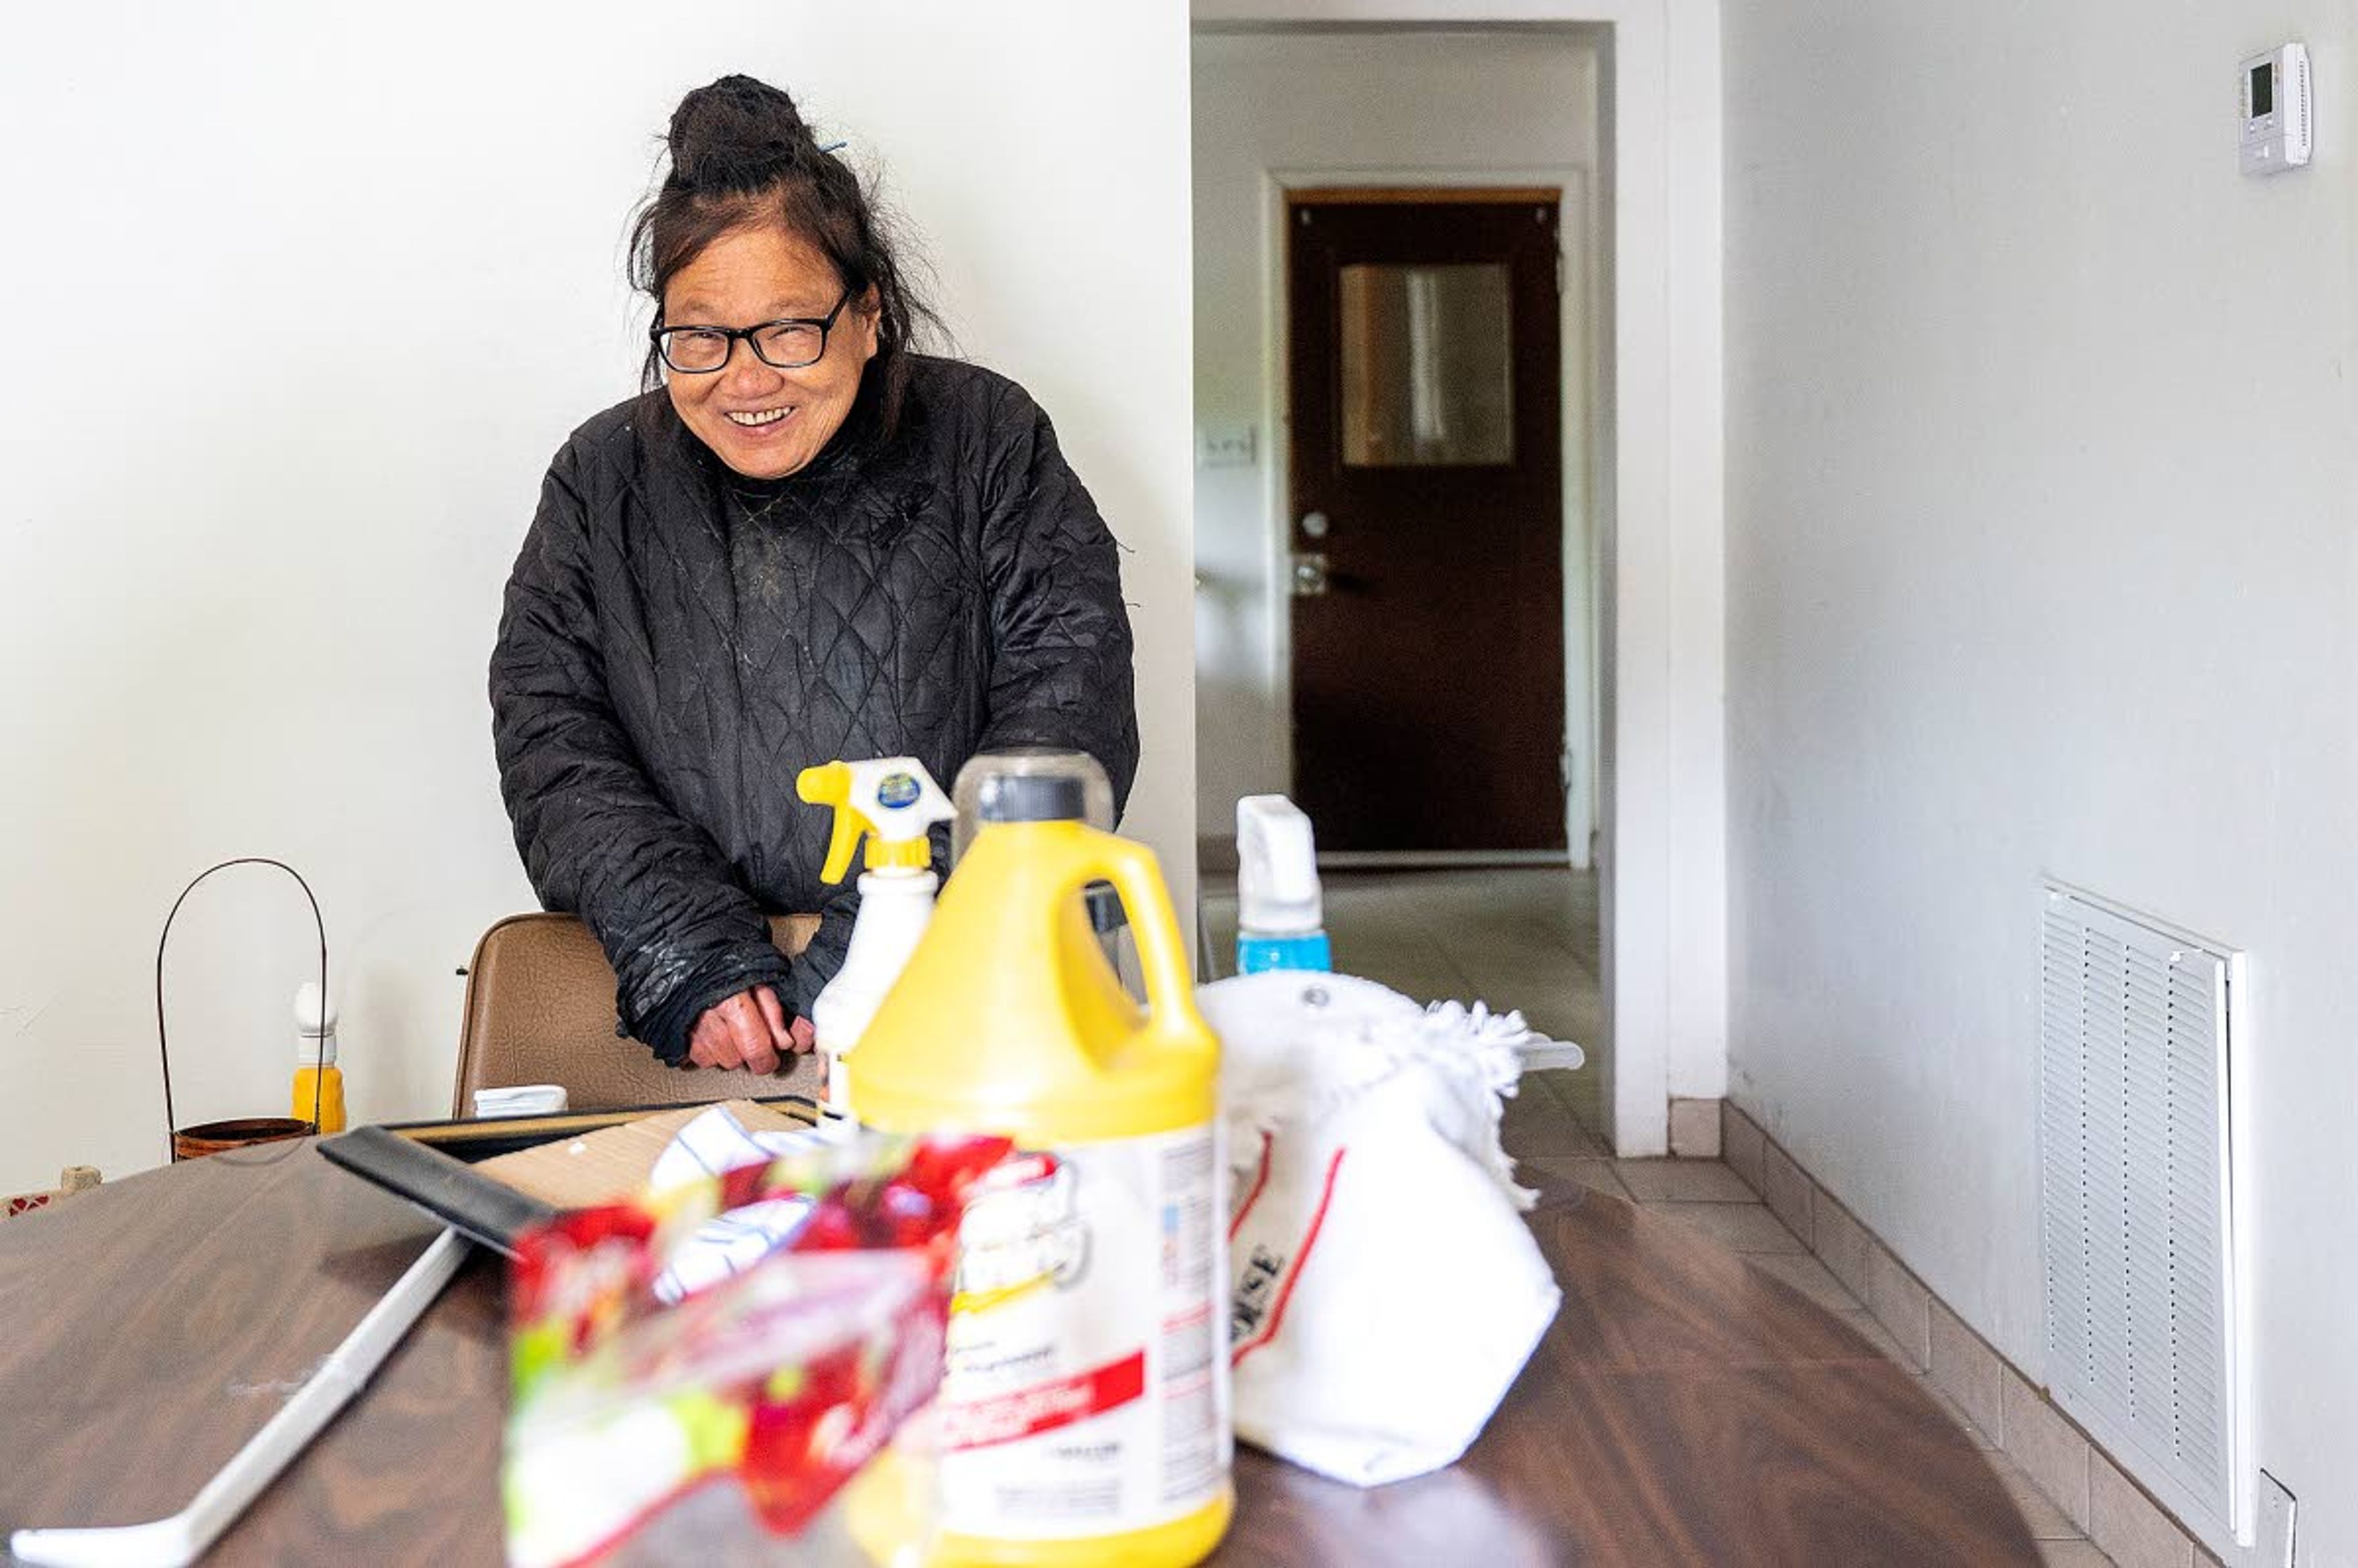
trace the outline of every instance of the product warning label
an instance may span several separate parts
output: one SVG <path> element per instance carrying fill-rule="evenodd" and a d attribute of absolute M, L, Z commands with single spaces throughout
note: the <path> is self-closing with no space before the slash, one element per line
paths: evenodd
<path fill-rule="evenodd" d="M 1018 1154 L 999 1167 L 970 1205 L 963 1228 L 941 1410 L 946 1448 L 941 1476 L 949 1529 L 998 1539 L 1065 1538 L 1149 1528 L 1196 1510 L 1217 1497 L 1228 1456 L 1227 1314 L 1218 1286 L 1226 1280 L 1213 1132 L 1208 1129 Z"/>
<path fill-rule="evenodd" d="M 979 1447 L 1021 1438 L 1093 1417 L 1141 1398 L 1144 1390 L 1144 1354 L 1141 1352 L 1087 1374 L 1043 1385 L 995 1399 L 953 1407 L 946 1412 L 943 1426 L 945 1446 L 954 1449 Z"/>

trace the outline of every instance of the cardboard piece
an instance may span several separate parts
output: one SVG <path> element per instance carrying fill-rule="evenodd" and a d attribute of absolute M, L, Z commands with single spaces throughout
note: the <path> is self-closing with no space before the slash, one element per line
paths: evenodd
<path fill-rule="evenodd" d="M 484 1160 L 472 1168 L 510 1187 L 560 1208 L 579 1208 L 611 1203 L 634 1195 L 644 1189 L 658 1156 L 682 1127 L 711 1107 L 691 1106 L 651 1115 L 601 1130 Z M 809 1128 L 810 1120 L 782 1108 L 740 1099 L 723 1102 L 749 1131 L 799 1130 Z"/>

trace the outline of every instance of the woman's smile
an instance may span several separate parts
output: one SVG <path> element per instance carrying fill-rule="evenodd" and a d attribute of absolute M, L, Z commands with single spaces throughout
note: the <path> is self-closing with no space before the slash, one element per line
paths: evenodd
<path fill-rule="evenodd" d="M 787 405 L 755 410 L 730 410 L 726 416 L 731 422 L 741 427 L 757 431 L 771 430 L 783 424 L 795 411 L 794 406 Z"/>

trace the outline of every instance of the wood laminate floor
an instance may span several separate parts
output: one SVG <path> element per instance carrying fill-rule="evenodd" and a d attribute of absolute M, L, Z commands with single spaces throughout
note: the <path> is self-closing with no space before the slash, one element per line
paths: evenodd
<path fill-rule="evenodd" d="M 1590 1063 L 1578 1072 L 1536 1072 L 1507 1111 L 1504 1133 L 1508 1150 L 1525 1164 L 1624 1198 L 1689 1225 L 1833 1310 L 1897 1362 L 1908 1365 L 1898 1346 L 1854 1296 L 1733 1171 L 1719 1160 L 1614 1160 L 1604 1139 L 1597 1072 L 1605 1052 L 1596 880 L 1591 872 L 1520 868 L 1326 874 L 1326 924 L 1339 969 L 1379 981 L 1420 1000 L 1481 1000 L 1497 1009 L 1520 1009 L 1535 1029 L 1583 1045 Z M 2112 1563 L 1952 1400 L 1928 1381 L 1924 1390 L 1990 1457 L 2055 1568 L 2103 1568 Z M 1234 878 L 1206 876 L 1201 894 L 1206 938 L 1218 973 L 1232 972 L 1237 912 Z"/>

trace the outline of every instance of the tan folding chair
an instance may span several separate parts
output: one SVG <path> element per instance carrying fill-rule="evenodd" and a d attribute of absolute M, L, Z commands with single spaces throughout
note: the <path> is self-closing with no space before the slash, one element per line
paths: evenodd
<path fill-rule="evenodd" d="M 503 919 L 484 933 L 470 964 L 451 1115 L 470 1117 L 476 1088 L 535 1084 L 563 1085 L 572 1109 L 590 1110 L 654 1104 L 691 1104 L 737 1098 L 816 1093 L 819 1065 L 814 1055 L 797 1055 L 776 1075 L 666 1066 L 641 1043 L 615 1035 L 617 979 L 596 939 L 577 917 L 563 914 L 530 914 Z M 789 957 L 800 954 L 818 927 L 817 916 L 795 915 L 772 918 L 772 938 Z"/>

